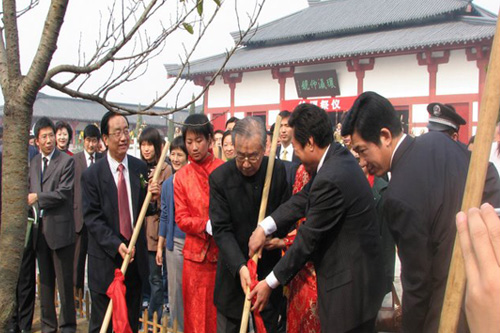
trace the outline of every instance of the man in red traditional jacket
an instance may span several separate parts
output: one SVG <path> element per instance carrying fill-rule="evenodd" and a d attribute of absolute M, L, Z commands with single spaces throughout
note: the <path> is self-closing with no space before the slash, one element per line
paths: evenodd
<path fill-rule="evenodd" d="M 180 229 L 187 234 L 183 251 L 184 258 L 183 275 L 183 292 L 185 332 L 204 332 L 211 333 L 216 331 L 216 310 L 213 301 L 218 249 L 212 236 L 211 224 L 209 220 L 209 190 L 208 177 L 223 161 L 214 157 L 211 150 L 213 139 L 213 127 L 205 115 L 193 114 L 186 119 L 182 132 L 190 163 L 177 172 L 174 182 L 174 191 L 176 222 Z"/>

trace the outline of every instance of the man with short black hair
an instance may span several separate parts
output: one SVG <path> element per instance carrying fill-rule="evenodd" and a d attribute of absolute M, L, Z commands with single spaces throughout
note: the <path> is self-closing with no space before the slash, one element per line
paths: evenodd
<path fill-rule="evenodd" d="M 33 229 L 33 236 L 40 275 L 40 288 L 41 314 L 42 332 L 48 332 L 76 332 L 76 318 L 73 289 L 73 273 L 72 266 L 74 255 L 74 244 L 75 236 L 73 208 L 74 159 L 55 148 L 55 127 L 52 121 L 43 116 L 35 125 L 35 139 L 41 151 L 31 161 L 29 173 L 29 185 L 28 204 L 36 207 L 39 217 L 37 225 Z M 56 316 L 55 301 L 54 297 L 56 279 L 61 305 L 59 319 L 59 326 Z"/>
<path fill-rule="evenodd" d="M 313 261 L 317 278 L 319 315 L 321 327 L 326 331 L 337 332 L 370 332 L 374 330 L 375 320 L 385 292 L 384 269 L 379 232 L 373 197 L 368 183 L 356 160 L 348 150 L 333 140 L 332 127 L 327 113 L 315 105 L 303 104 L 297 106 L 289 120 L 289 124 L 294 129 L 292 138 L 296 153 L 312 178 L 306 186 L 260 223 L 249 240 L 250 257 L 265 245 L 266 236 L 276 231 L 287 231 L 299 218 L 306 217 L 305 221 L 298 229 L 294 242 L 270 274 L 254 288 L 248 298 L 258 296 L 254 308 L 261 309 L 267 302 L 271 290 L 279 285 L 287 284 L 308 261 Z"/>
<path fill-rule="evenodd" d="M 95 163 L 98 159 L 102 157 L 101 153 L 97 152 L 99 141 L 101 137 L 99 129 L 95 125 L 91 124 L 86 126 L 83 132 L 84 136 L 83 151 L 74 154 L 75 166 L 74 195 L 74 213 L 76 237 L 75 244 L 74 271 L 74 285 L 77 291 L 84 289 L 85 265 L 87 253 L 88 239 L 87 229 L 83 220 L 81 179 L 84 171 Z"/>
<path fill-rule="evenodd" d="M 291 115 L 290 111 L 284 110 L 279 113 L 279 116 L 281 116 L 280 132 L 279 136 L 280 144 L 277 149 L 277 158 L 284 161 L 292 162 L 296 164 L 300 164 L 300 160 L 294 152 L 294 148 L 292 144 L 292 134 L 293 132 L 291 127 L 289 124 L 289 119 Z"/>
<path fill-rule="evenodd" d="M 151 201 L 155 201 L 159 193 L 159 185 L 155 183 L 147 183 L 148 176 L 146 164 L 138 159 L 127 154 L 130 142 L 128 119 L 120 114 L 109 112 L 103 116 L 101 123 L 101 132 L 103 140 L 108 148 L 106 156 L 98 160 L 94 165 L 83 172 L 82 184 L 83 190 L 83 205 L 84 221 L 88 231 L 88 277 L 92 303 L 89 332 L 99 332 L 109 301 L 106 291 L 113 280 L 115 275 L 115 270 L 120 268 L 125 257 L 129 253 L 128 246 L 147 191 L 153 194 Z M 149 267 L 144 225 L 140 231 L 135 247 L 130 254 L 132 258 L 125 275 L 126 299 L 128 314 L 128 321 L 133 332 L 137 332 L 139 327 L 142 283 L 147 283 Z M 112 327 L 111 322 L 107 332 L 111 332 Z"/>
<path fill-rule="evenodd" d="M 366 166 L 369 173 L 379 176 L 391 171 L 391 179 L 384 195 L 383 215 L 398 247 L 398 253 L 402 265 L 403 305 L 403 332 L 437 332 L 452 250 L 456 232 L 455 215 L 460 209 L 467 174 L 469 158 L 467 152 L 445 134 L 435 131 L 413 138 L 403 133 L 400 120 L 392 104 L 385 98 L 373 92 L 365 92 L 356 99 L 343 124 L 342 135 L 351 134 L 353 147 L 359 155 L 361 166 Z"/>
<path fill-rule="evenodd" d="M 233 129 L 233 128 L 239 120 L 240 119 L 236 117 L 232 117 L 228 119 L 225 124 L 225 131 L 229 131 Z"/>

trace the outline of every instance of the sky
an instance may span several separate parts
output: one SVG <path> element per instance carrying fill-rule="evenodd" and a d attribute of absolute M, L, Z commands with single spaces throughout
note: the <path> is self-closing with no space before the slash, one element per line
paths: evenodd
<path fill-rule="evenodd" d="M 83 50 L 88 58 L 94 49 L 95 42 L 99 35 L 99 28 L 104 26 L 105 17 L 112 0 L 70 1 L 58 44 L 58 48 L 51 63 L 51 67 L 60 64 L 74 64 Z M 179 55 L 183 55 L 183 44 L 188 45 L 193 42 L 194 37 L 185 31 L 178 31 L 168 37 L 166 45 L 162 52 L 148 63 L 147 68 L 142 76 L 134 82 L 121 86 L 109 95 L 109 100 L 129 103 L 146 105 L 154 98 L 163 92 L 173 79 L 167 79 L 164 63 L 179 63 Z M 218 16 L 213 22 L 193 56 L 194 60 L 223 53 L 235 44 L 229 32 L 238 31 L 238 25 L 235 13 L 235 0 L 225 0 Z M 27 14 L 21 17 L 19 22 L 22 71 L 26 73 L 34 55 L 39 41 L 44 19 L 48 9 L 49 1 L 41 1 L 40 5 Z M 307 7 L 307 0 L 266 0 L 258 20 L 258 24 L 264 24 L 295 12 Z M 188 82 L 179 93 L 177 88 L 157 105 L 162 107 L 187 102 L 193 94 L 201 90 Z M 147 26 L 148 35 L 153 37 L 161 24 L 167 24 L 170 16 L 177 11 L 171 6 L 177 1 L 167 1 L 167 7 L 158 12 L 158 18 L 154 18 Z M 240 24 L 244 27 L 246 16 L 254 11 L 256 3 L 264 0 L 238 0 L 237 7 L 241 20 Z M 494 13 L 499 13 L 500 0 L 473 0 L 474 3 Z M 98 87 L 99 83 L 106 79 L 110 68 L 106 68 L 101 74 L 90 79 L 88 83 L 88 92 Z M 205 0 L 205 13 L 209 13 L 214 8 L 214 2 L 210 0 Z M 50 95 L 60 96 L 64 95 L 50 88 L 45 88 L 41 91 Z M 3 99 L 0 95 L 0 101 L 3 105 Z M 23 6 L 18 3 L 18 9 Z M 22 3 L 28 0 L 17 2 Z"/>

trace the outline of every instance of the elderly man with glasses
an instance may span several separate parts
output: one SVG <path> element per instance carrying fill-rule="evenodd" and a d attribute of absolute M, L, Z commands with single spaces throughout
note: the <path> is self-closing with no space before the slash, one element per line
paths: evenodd
<path fill-rule="evenodd" d="M 238 332 L 241 320 L 246 287 L 250 282 L 249 270 L 246 265 L 248 258 L 248 241 L 258 222 L 258 217 L 268 162 L 268 157 L 264 156 L 266 143 L 266 131 L 263 123 L 258 118 L 248 117 L 238 121 L 233 130 L 233 142 L 235 146 L 236 157 L 215 170 L 209 177 L 210 189 L 210 206 L 209 213 L 213 230 L 213 235 L 219 249 L 219 257 L 217 268 L 214 301 L 217 308 L 217 332 Z M 290 194 L 287 183 L 285 168 L 280 160 L 276 160 L 270 190 L 266 214 L 272 213 L 278 206 L 289 198 Z M 276 332 L 278 320 L 278 309 L 282 295 L 281 288 L 274 291 L 268 306 L 261 312 L 267 332 Z M 264 250 L 258 268 L 258 276 L 266 276 L 281 257 L 280 250 Z"/>

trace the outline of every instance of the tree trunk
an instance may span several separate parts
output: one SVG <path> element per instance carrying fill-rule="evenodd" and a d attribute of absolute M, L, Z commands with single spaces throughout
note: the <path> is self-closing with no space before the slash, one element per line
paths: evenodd
<path fill-rule="evenodd" d="M 4 112 L 4 135 L 2 177 L 2 204 L 0 250 L 0 331 L 6 331 L 5 327 L 13 313 L 16 294 L 16 288 L 25 239 L 28 208 L 27 204 L 28 184 L 28 139 L 34 100 L 28 104 L 18 96 L 11 98 L 6 97 Z M 24 100 L 29 99 L 24 96 Z"/>

